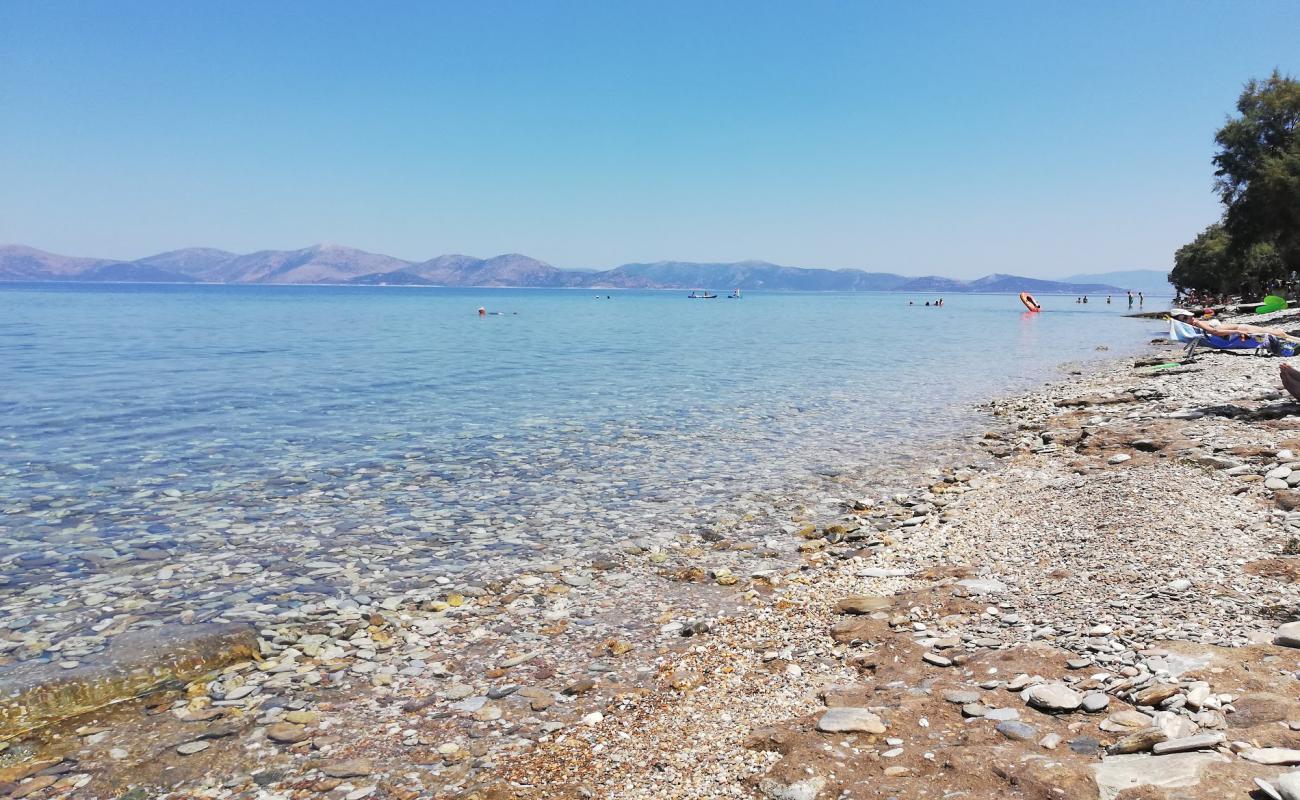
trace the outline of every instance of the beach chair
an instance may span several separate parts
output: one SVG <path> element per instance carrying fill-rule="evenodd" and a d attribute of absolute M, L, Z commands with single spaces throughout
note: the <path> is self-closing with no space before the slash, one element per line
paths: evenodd
<path fill-rule="evenodd" d="M 1213 335 L 1191 325 L 1170 318 L 1169 339 L 1185 344 L 1184 357 L 1192 359 L 1198 346 L 1203 346 L 1218 350 L 1248 351 L 1256 355 L 1264 356 L 1272 354 L 1274 347 L 1271 341 L 1273 337 L 1266 335 L 1255 336 L 1242 334 L 1234 334 L 1229 337 Z"/>

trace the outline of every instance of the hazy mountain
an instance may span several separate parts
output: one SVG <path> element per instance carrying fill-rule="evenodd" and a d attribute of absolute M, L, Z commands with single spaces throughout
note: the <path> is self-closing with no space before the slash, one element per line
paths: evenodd
<path fill-rule="evenodd" d="M 79 281 L 169 283 L 191 283 L 196 281 L 195 277 L 136 262 L 110 262 L 97 265 L 76 275 L 75 279 Z"/>
<path fill-rule="evenodd" d="M 323 244 L 292 251 L 261 251 L 216 263 L 202 275 L 196 275 L 200 280 L 230 283 L 265 283 L 286 284 L 341 283 L 363 275 L 399 271 L 411 266 L 410 262 L 384 255 L 376 254 L 337 245 Z"/>
<path fill-rule="evenodd" d="M 760 261 L 749 261 L 729 263 L 664 262 L 627 264 L 608 271 L 575 273 L 580 285 L 602 288 L 713 288 L 786 289 L 816 291 L 836 291 L 892 290 L 909 280 L 899 275 L 850 270 L 808 269 L 782 266 Z"/>
<path fill-rule="evenodd" d="M 466 255 L 445 255 L 417 263 L 337 245 L 319 245 L 292 251 L 267 250 L 243 255 L 210 248 L 179 249 L 132 261 L 66 257 L 17 245 L 0 247 L 0 281 L 54 280 L 304 284 L 335 283 L 485 287 L 543 287 L 748 290 L 828 291 L 901 291 L 939 295 L 965 292 L 1122 293 L 1121 282 L 1085 281 L 1083 275 L 1063 282 L 994 274 L 970 282 L 937 276 L 910 277 L 851 269 L 798 268 L 757 261 L 710 263 L 671 261 L 626 264 L 609 270 L 565 270 L 521 254 L 506 254 L 484 259 Z M 1160 275 L 1152 270 L 1133 273 L 1110 273 L 1115 276 Z"/>
<path fill-rule="evenodd" d="M 1042 280 L 1002 274 L 993 274 L 965 283 L 966 291 L 971 291 L 995 293 L 1014 292 L 1047 293 L 1062 292 L 1074 294 L 1097 294 L 1114 293 L 1116 286 L 1102 282 L 1058 281 Z"/>
<path fill-rule="evenodd" d="M 68 257 L 54 254 L 21 245 L 0 246 L 0 280 L 8 281 L 47 280 L 72 280 L 77 275 L 98 266 L 115 262 L 103 259 Z"/>
<path fill-rule="evenodd" d="M 487 259 L 480 259 L 463 255 L 444 255 L 423 263 L 410 266 L 406 271 L 422 277 L 435 284 L 449 286 L 521 287 L 552 287 L 573 285 L 566 281 L 570 273 L 535 259 L 518 254 L 506 254 Z"/>
<path fill-rule="evenodd" d="M 375 273 L 359 276 L 346 281 L 350 285 L 362 285 L 427 286 L 436 285 L 433 281 L 407 271 L 396 271 L 383 273 Z"/>
<path fill-rule="evenodd" d="M 1073 282 L 1087 282 L 1108 284 L 1125 290 L 1140 291 L 1151 294 L 1173 294 L 1174 289 L 1167 279 L 1168 271 L 1156 270 L 1130 270 L 1101 273 L 1074 275 L 1062 280 Z"/>
<path fill-rule="evenodd" d="M 187 275 L 196 280 L 211 282 L 222 282 L 222 270 L 230 263 L 240 258 L 238 254 L 211 248 L 187 248 L 167 252 L 137 260 L 133 263 L 152 268 Z"/>

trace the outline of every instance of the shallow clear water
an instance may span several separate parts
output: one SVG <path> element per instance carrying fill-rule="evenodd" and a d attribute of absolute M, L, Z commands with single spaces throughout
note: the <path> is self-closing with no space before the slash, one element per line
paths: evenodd
<path fill-rule="evenodd" d="M 347 548 L 379 558 L 383 547 L 402 547 L 449 571 L 480 568 L 507 554 L 548 557 L 643 536 L 668 536 L 686 524 L 744 511 L 765 493 L 794 494 L 838 474 L 882 475 L 972 422 L 971 402 L 1049 378 L 1055 364 L 1134 349 L 1160 330 L 1157 323 L 1122 318 L 1123 303 L 1078 305 L 1070 297 L 1042 297 L 1047 312 L 1028 316 L 1014 296 L 951 296 L 942 309 L 910 305 L 903 295 L 748 293 L 743 300 L 687 300 L 684 292 L 609 292 L 553 290 L 0 284 L 0 558 L 23 568 L 10 573 L 11 587 L 165 553 L 273 563 Z M 480 304 L 502 316 L 477 317 Z"/>

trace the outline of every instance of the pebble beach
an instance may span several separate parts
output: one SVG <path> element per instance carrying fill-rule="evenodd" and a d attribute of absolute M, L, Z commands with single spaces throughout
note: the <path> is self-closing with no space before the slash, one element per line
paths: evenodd
<path fill-rule="evenodd" d="M 368 538 L 346 557 L 304 557 L 288 531 L 281 556 L 298 566 L 288 578 L 271 557 L 276 519 L 299 497 L 288 490 L 257 519 L 226 520 L 214 530 L 234 547 L 256 540 L 259 559 L 221 559 L 215 575 L 202 552 L 124 574 L 109 570 L 86 579 L 79 596 L 49 608 L 49 583 L 24 582 L 6 595 L 0 657 L 12 665 L 40 662 L 46 676 L 95 662 L 121 634 L 137 631 L 173 587 L 202 574 L 210 602 L 145 630 L 242 626 L 256 657 L 205 652 L 216 666 L 140 697 L 24 731 L 0 744 L 0 791 L 14 797 L 390 798 L 911 798 L 915 797 L 1144 798 L 1298 797 L 1285 775 L 1300 762 L 1299 633 L 1285 627 L 1300 615 L 1300 407 L 1280 389 L 1276 359 L 1202 352 L 1188 364 L 1169 343 L 1151 343 L 1150 353 L 1078 365 L 1050 385 L 983 404 L 984 431 L 941 445 L 884 489 L 852 475 L 829 475 L 816 494 L 763 492 L 725 517 L 674 525 L 660 535 L 563 549 L 497 574 L 432 578 L 412 547 Z M 109 624 L 89 635 L 61 636 L 59 626 L 110 606 Z M 311 590 L 317 582 L 358 588 L 284 606 L 276 593 Z M 132 556 L 137 565 L 168 549 L 163 531 Z M 54 499 L 6 511 L 57 516 Z M 367 503 L 343 485 L 337 503 Z"/>

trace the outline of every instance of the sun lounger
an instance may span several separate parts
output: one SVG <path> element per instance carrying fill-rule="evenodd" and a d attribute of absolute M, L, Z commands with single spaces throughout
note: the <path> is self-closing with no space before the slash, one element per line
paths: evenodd
<path fill-rule="evenodd" d="M 1214 335 L 1186 323 L 1180 322 L 1171 318 L 1169 336 L 1170 340 L 1186 344 L 1184 355 L 1190 359 L 1199 345 L 1218 350 L 1250 351 L 1257 355 L 1267 355 L 1274 352 L 1273 337 L 1266 335 L 1231 334 L 1227 336 Z"/>

